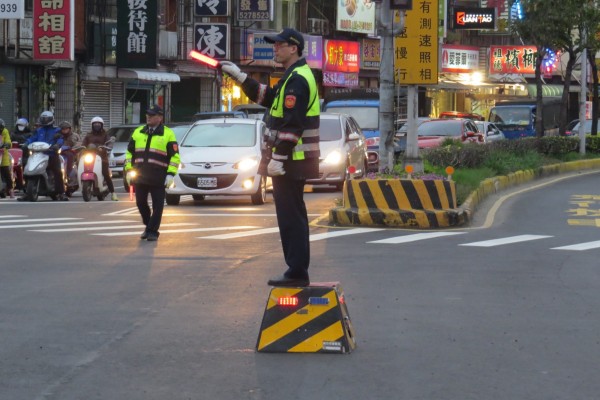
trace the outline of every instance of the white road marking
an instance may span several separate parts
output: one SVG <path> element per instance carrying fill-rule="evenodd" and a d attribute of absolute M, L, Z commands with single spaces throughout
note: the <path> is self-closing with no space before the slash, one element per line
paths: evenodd
<path fill-rule="evenodd" d="M 83 218 L 39 218 L 37 219 L 24 219 L 4 220 L 0 221 L 0 224 L 9 223 L 31 222 L 54 221 L 75 220 L 80 220 Z"/>
<path fill-rule="evenodd" d="M 231 239 L 259 235 L 263 234 L 267 234 L 279 232 L 279 227 L 273 227 L 275 228 L 270 228 L 258 229 L 246 232 L 242 232 L 227 234 L 215 235 L 211 236 L 197 237 L 200 239 L 217 239 L 215 240 Z"/>
<path fill-rule="evenodd" d="M 117 221 L 103 221 L 81 222 L 68 222 L 58 223 L 36 224 L 14 225 L 10 225 L 4 226 L 0 225 L 0 229 L 30 228 L 35 227 L 58 226 L 64 226 L 87 225 L 103 224 L 116 223 L 131 223 L 131 221 L 121 220 Z"/>
<path fill-rule="evenodd" d="M 247 229 L 259 228 L 255 226 L 233 226 L 231 227 L 224 227 L 202 228 L 178 229 L 164 230 L 160 229 L 160 234 L 169 233 L 197 232 L 214 231 L 224 230 Z M 99 236 L 125 236 L 140 235 L 140 231 L 133 231 L 129 232 L 105 233 L 95 233 L 91 235 Z"/>
<path fill-rule="evenodd" d="M 68 232 L 87 231 L 110 230 L 117 230 L 138 228 L 142 229 L 145 228 L 145 225 L 141 224 L 140 225 L 116 226 L 98 226 L 94 227 L 74 228 L 45 229 L 33 230 L 29 231 L 36 232 L 43 232 L 47 233 L 58 232 Z M 167 224 L 161 224 L 161 227 L 166 226 L 184 226 L 197 225 L 193 223 L 169 223 Z"/>
<path fill-rule="evenodd" d="M 515 236 L 497 239 L 476 242 L 461 244 L 459 246 L 487 247 L 491 247 L 496 246 L 521 242 L 536 240 L 553 237 L 554 236 L 540 235 L 518 235 Z"/>
<path fill-rule="evenodd" d="M 600 248 L 600 241 L 594 241 L 590 242 L 580 243 L 579 244 L 564 246 L 551 248 L 551 249 L 556 250 L 567 250 L 580 251 L 598 248 Z"/>
<path fill-rule="evenodd" d="M 11 218 L 22 217 L 26 217 L 26 215 L 2 215 L 4 216 L 0 216 L 0 218 Z M 1 220 L 0 222 L 2 222 Z"/>
<path fill-rule="evenodd" d="M 465 232 L 429 232 L 425 233 L 421 233 L 402 236 L 368 242 L 366 243 L 387 244 L 395 244 L 406 243 L 435 238 L 447 236 L 457 235 L 467 233 Z"/>
<path fill-rule="evenodd" d="M 311 235 L 310 236 L 310 242 L 315 241 L 328 239 L 330 238 L 344 236 L 358 234 L 373 232 L 384 230 L 381 228 L 355 228 L 353 229 L 341 230 Z"/>

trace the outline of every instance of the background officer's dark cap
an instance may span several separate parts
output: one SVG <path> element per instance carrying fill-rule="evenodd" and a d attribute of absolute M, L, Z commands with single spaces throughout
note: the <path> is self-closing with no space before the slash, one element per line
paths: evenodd
<path fill-rule="evenodd" d="M 293 29 L 289 28 L 284 28 L 279 34 L 275 35 L 265 35 L 264 37 L 265 41 L 269 43 L 282 42 L 286 42 L 292 45 L 297 45 L 299 50 L 304 50 L 304 39 L 302 34 Z"/>
<path fill-rule="evenodd" d="M 164 114 L 163 110 L 160 106 L 156 105 L 155 105 L 146 110 L 146 114 L 149 115 L 162 115 Z"/>

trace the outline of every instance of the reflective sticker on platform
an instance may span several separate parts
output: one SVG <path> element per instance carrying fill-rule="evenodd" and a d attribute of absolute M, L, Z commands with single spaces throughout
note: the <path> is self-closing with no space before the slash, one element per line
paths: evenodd
<path fill-rule="evenodd" d="M 284 103 L 286 108 L 292 108 L 295 106 L 296 100 L 296 96 L 292 95 L 289 95 L 285 96 L 285 103 Z"/>
<path fill-rule="evenodd" d="M 332 351 L 341 352 L 342 350 L 342 343 L 338 341 L 323 341 L 323 345 L 322 349 L 325 351 Z"/>

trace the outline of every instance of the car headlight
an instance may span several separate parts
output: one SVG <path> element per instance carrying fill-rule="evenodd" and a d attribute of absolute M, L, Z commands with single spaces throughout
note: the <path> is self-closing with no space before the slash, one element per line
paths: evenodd
<path fill-rule="evenodd" d="M 248 158 L 240 161 L 233 166 L 234 169 L 238 169 L 244 171 L 248 170 L 257 166 L 258 165 L 258 161 L 254 158 Z"/>
<path fill-rule="evenodd" d="M 323 161 L 323 163 L 333 165 L 338 165 L 342 163 L 343 159 L 343 158 L 341 154 L 338 150 L 334 150 L 327 155 Z"/>

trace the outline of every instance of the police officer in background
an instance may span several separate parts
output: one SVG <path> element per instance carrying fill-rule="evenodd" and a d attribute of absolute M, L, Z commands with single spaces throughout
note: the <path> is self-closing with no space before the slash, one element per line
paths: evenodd
<path fill-rule="evenodd" d="M 272 177 L 275 206 L 285 261 L 288 267 L 284 274 L 270 279 L 267 284 L 275 286 L 306 286 L 310 284 L 308 272 L 310 257 L 308 215 L 303 198 L 305 180 L 318 177 L 320 106 L 316 82 L 313 74 L 302 55 L 304 40 L 300 33 L 287 27 L 277 35 L 265 36 L 266 42 L 274 44 L 274 60 L 285 67 L 285 73 L 275 86 L 271 88 L 249 77 L 234 64 L 228 61 L 221 61 L 222 70 L 239 82 L 246 95 L 253 101 L 270 109 L 268 121 L 271 136 L 274 140 L 274 146 L 267 168 L 267 174 Z"/>
<path fill-rule="evenodd" d="M 160 227 L 166 194 L 165 188 L 173 185 L 175 176 L 178 171 L 180 160 L 176 138 L 174 132 L 163 124 L 163 110 L 160 106 L 156 105 L 146 111 L 147 124 L 139 127 L 133 132 L 127 148 L 125 164 L 125 169 L 127 182 L 134 185 L 136 196 L 136 204 L 146 228 L 139 238 L 148 241 L 158 241 Z M 148 193 L 152 200 L 152 212 L 148 204 Z"/>

